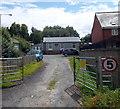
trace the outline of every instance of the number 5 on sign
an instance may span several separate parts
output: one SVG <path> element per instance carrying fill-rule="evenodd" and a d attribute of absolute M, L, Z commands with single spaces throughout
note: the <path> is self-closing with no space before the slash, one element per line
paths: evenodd
<path fill-rule="evenodd" d="M 86 59 L 80 59 L 80 68 L 82 68 L 86 70 Z"/>
<path fill-rule="evenodd" d="M 118 64 L 115 58 L 109 57 L 108 57 L 102 61 L 102 66 L 105 70 L 105 71 L 109 72 L 113 72 L 118 68 Z"/>

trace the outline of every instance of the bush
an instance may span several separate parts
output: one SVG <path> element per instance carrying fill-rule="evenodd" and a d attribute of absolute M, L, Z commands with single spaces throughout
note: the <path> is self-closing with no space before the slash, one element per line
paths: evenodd
<path fill-rule="evenodd" d="M 107 88 L 98 89 L 98 90 L 92 92 L 85 88 L 80 88 L 82 89 L 81 93 L 82 91 L 83 105 L 86 107 L 105 107 L 110 108 L 112 107 L 120 109 L 120 88 L 119 88 L 115 90 L 110 90 Z"/>

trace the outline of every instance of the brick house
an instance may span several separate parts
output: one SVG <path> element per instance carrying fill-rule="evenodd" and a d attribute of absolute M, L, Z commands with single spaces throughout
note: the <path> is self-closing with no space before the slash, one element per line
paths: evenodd
<path fill-rule="evenodd" d="M 120 21 L 119 23 L 120 17 L 120 12 L 118 11 L 116 12 L 99 12 L 95 13 L 94 21 L 92 31 L 92 42 L 93 44 L 103 42 L 101 41 L 106 41 L 106 43 L 107 41 L 106 46 L 117 47 L 115 46 L 120 46 L 120 23 L 119 25 Z"/>

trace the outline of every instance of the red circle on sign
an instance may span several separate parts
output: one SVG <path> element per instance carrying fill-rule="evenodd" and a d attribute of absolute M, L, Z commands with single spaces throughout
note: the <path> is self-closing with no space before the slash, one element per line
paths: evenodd
<path fill-rule="evenodd" d="M 118 64 L 115 58 L 109 57 L 108 57 L 102 61 L 102 66 L 105 70 L 105 71 L 109 72 L 113 72 L 118 68 Z M 114 68 L 109 68 L 112 67 Z"/>

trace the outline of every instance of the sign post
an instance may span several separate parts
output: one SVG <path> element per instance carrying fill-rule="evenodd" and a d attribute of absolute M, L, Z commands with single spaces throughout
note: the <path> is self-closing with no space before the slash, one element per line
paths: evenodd
<path fill-rule="evenodd" d="M 109 57 L 105 58 L 102 62 L 102 66 L 105 71 L 110 72 L 114 72 L 118 67 L 118 63 L 115 58 L 111 57 Z"/>
<path fill-rule="evenodd" d="M 86 70 L 86 58 L 80 58 L 80 68 L 82 68 Z"/>

